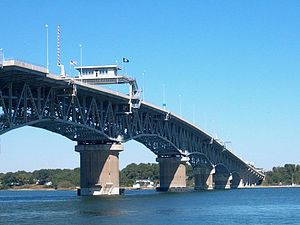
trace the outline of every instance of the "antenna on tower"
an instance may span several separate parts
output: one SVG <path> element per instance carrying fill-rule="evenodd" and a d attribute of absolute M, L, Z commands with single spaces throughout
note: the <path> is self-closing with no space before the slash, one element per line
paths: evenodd
<path fill-rule="evenodd" d="M 60 25 L 58 25 L 57 28 L 57 66 L 60 67 L 60 73 L 61 77 L 63 77 L 64 79 L 65 75 L 64 65 L 61 64 L 61 55 L 60 48 L 61 50 L 60 43 Z"/>

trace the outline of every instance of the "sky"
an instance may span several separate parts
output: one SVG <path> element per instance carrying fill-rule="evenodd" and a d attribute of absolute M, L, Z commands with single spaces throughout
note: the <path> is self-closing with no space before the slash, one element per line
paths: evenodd
<path fill-rule="evenodd" d="M 0 46 L 4 51 L 5 59 L 17 59 L 37 65 L 46 66 L 46 24 L 48 25 L 49 51 L 49 68 L 52 73 L 58 74 L 56 45 L 57 25 L 61 25 L 61 60 L 69 74 L 74 75 L 75 71 L 69 66 L 70 59 L 80 62 L 80 43 L 82 47 L 82 57 L 83 65 L 100 65 L 120 63 L 124 56 L 130 60 L 126 67 L 126 72 L 137 79 L 139 85 L 144 89 L 144 100 L 162 107 L 164 89 L 167 109 L 182 116 L 213 136 L 230 143 L 226 146 L 241 158 L 267 170 L 288 163 L 300 163 L 300 149 L 298 144 L 300 137 L 300 1 L 268 0 L 241 1 L 237 0 L 180 1 L 176 0 L 141 0 L 63 1 L 15 1 L 1 0 L 1 13 Z M 74 150 L 75 143 L 62 136 L 43 130 L 27 127 L 22 127 L 0 136 L 0 172 L 23 170 L 31 171 L 42 168 L 72 168 L 79 167 L 79 155 Z M 155 155 L 139 143 L 132 141 L 125 144 L 125 149 L 120 155 L 120 167 L 124 168 L 127 164 L 155 162 Z"/>

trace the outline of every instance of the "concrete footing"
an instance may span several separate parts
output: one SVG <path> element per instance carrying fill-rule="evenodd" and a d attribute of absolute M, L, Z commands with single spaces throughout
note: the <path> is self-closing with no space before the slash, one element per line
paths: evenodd
<path fill-rule="evenodd" d="M 216 173 L 214 176 L 215 189 L 229 189 L 231 188 L 231 184 L 232 176 L 230 174 L 222 173 Z"/>
<path fill-rule="evenodd" d="M 101 144 L 97 145 L 77 145 L 74 150 L 80 153 L 80 191 L 77 192 L 82 196 L 97 195 L 119 195 L 119 152 L 123 150 L 123 144 Z"/>
<path fill-rule="evenodd" d="M 233 179 L 231 183 L 231 188 L 234 189 L 243 188 L 244 186 L 243 179 L 235 180 Z"/>
<path fill-rule="evenodd" d="M 159 162 L 160 172 L 160 185 L 157 189 L 157 191 L 182 191 L 186 190 L 186 165 L 185 167 L 186 162 L 185 158 L 179 157 L 158 157 L 156 161 Z"/>
<path fill-rule="evenodd" d="M 195 185 L 194 189 L 197 190 L 213 190 L 213 175 L 215 172 L 215 170 L 214 169 L 204 168 L 195 168 L 193 172 L 194 173 Z"/>

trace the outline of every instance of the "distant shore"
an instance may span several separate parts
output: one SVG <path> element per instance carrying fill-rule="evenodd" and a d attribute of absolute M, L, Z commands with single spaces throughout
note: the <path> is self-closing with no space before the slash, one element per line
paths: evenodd
<path fill-rule="evenodd" d="M 46 191 L 65 190 L 70 190 L 75 191 L 80 188 L 79 187 L 61 188 L 48 187 L 41 185 L 33 185 L 29 186 L 28 185 L 24 186 L 20 186 L 10 187 L 0 189 L 0 191 L 2 190 L 21 191 Z M 257 186 L 251 186 L 239 188 L 240 189 L 247 189 L 271 188 L 300 188 L 300 185 L 261 185 Z M 121 189 L 130 190 L 155 190 L 155 188 L 139 188 L 139 189 L 131 187 L 120 187 Z M 193 189 L 193 187 L 188 187 L 189 189 Z"/>
<path fill-rule="evenodd" d="M 57 187 L 59 188 L 50 187 L 43 185 L 24 185 L 22 186 L 4 187 L 0 187 L 0 191 L 3 190 L 21 191 L 39 191 L 44 190 L 48 191 L 59 190 L 75 190 L 78 188 L 74 187 L 65 187 L 67 188 Z"/>
<path fill-rule="evenodd" d="M 256 186 L 252 186 L 242 187 L 245 188 L 300 188 L 300 185 L 260 185 Z"/>

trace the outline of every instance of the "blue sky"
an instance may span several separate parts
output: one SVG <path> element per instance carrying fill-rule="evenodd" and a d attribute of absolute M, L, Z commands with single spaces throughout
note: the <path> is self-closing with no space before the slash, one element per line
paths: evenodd
<path fill-rule="evenodd" d="M 267 169 L 287 163 L 299 163 L 300 153 L 298 145 L 300 132 L 300 1 L 285 1 L 268 0 L 260 1 L 155 1 L 104 1 L 42 1 L 13 1 L 1 0 L 1 17 L 3 22 L 0 31 L 0 48 L 4 49 L 5 57 L 18 59 L 39 65 L 46 65 L 46 33 L 45 24 L 49 24 L 49 49 L 50 71 L 58 73 L 56 65 L 56 26 L 61 25 L 61 59 L 70 74 L 69 61 L 73 59 L 80 61 L 79 43 L 83 45 L 83 65 L 111 64 L 121 60 L 123 56 L 131 60 L 127 67 L 128 73 L 136 78 L 141 86 L 144 81 L 145 100 L 161 106 L 163 97 L 163 88 L 165 84 L 167 109 L 179 114 L 179 101 L 181 101 L 183 117 L 191 121 L 195 120 L 198 126 L 213 135 L 232 143 L 228 145 L 238 156 L 259 166 Z M 0 172 L 46 168 L 73 168 L 79 166 L 79 155 L 73 151 L 75 143 L 63 137 L 46 131 L 30 128 L 22 128 L 0 136 L 1 149 L 0 156 Z M 132 162 L 155 162 L 155 155 L 138 143 L 131 142 L 125 144 L 125 151 L 120 154 L 121 167 Z"/>

